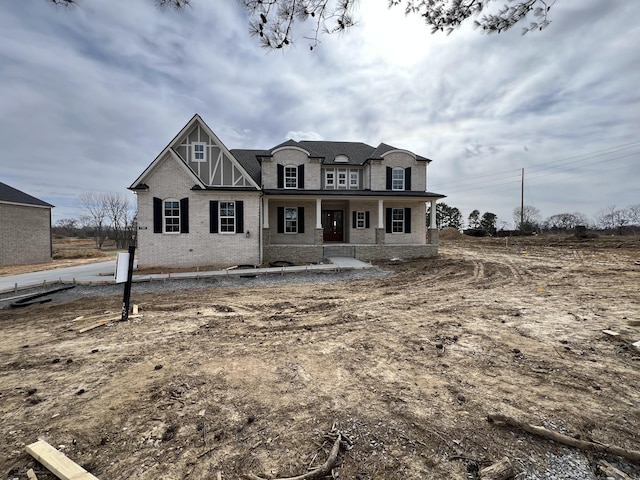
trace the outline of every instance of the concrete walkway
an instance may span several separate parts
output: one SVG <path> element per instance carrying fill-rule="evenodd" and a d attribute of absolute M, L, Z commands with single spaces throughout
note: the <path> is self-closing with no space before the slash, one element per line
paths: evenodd
<path fill-rule="evenodd" d="M 109 261 L 71 267 L 66 267 L 16 275 L 0 276 L 0 293 L 15 291 L 26 288 L 56 284 L 114 284 L 115 261 Z M 225 270 L 156 274 L 136 274 L 134 269 L 133 282 L 140 282 L 171 279 L 195 279 L 219 276 L 239 276 L 262 275 L 317 271 L 340 271 L 373 268 L 371 264 L 347 257 L 333 257 L 328 259 L 330 263 L 311 265 Z"/>

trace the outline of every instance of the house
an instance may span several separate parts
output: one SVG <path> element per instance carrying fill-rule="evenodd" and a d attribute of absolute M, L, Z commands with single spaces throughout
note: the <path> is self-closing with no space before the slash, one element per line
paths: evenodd
<path fill-rule="evenodd" d="M 0 182 L 0 222 L 2 226 L 0 230 L 0 266 L 40 263 L 52 261 L 51 214 L 52 205 L 5 184 Z"/>
<path fill-rule="evenodd" d="M 367 261 L 397 257 L 412 258 L 437 255 L 438 240 L 434 214 L 430 216 L 428 230 L 425 221 L 425 206 L 428 201 L 434 213 L 436 201 L 444 196 L 427 191 L 427 166 L 432 160 L 383 143 L 376 147 L 355 142 L 303 141 L 289 140 L 268 150 L 228 149 L 197 113 L 128 188 L 137 193 L 138 211 L 138 260 L 140 266 L 224 267 L 241 264 L 259 265 L 277 261 L 297 263 L 318 263 L 332 256 L 348 256 Z"/>

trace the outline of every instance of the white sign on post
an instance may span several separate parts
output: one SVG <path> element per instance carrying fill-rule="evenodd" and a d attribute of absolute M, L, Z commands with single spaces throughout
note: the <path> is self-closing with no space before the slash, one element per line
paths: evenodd
<path fill-rule="evenodd" d="M 129 261 L 130 253 L 118 253 L 116 260 L 115 283 L 123 283 L 127 282 L 128 276 Z"/>

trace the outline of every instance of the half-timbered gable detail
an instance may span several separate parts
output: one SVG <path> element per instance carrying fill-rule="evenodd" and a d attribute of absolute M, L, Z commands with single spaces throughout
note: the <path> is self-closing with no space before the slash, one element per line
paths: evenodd
<path fill-rule="evenodd" d="M 425 204 L 430 202 L 432 213 L 441 195 L 427 191 L 427 165 L 432 161 L 410 151 L 382 143 L 375 147 L 359 142 L 302 141 L 288 140 L 270 149 L 260 150 L 239 149 L 229 150 L 197 114 L 176 136 L 130 187 L 138 194 L 140 265 L 165 264 L 202 266 L 238 264 L 258 264 L 281 260 L 299 263 L 320 262 L 333 255 L 351 256 L 364 260 L 396 257 L 407 258 L 437 254 L 437 233 L 434 215 L 425 219 Z"/>

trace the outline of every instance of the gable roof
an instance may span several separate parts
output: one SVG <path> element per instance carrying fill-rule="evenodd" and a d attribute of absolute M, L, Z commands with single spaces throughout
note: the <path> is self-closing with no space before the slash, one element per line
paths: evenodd
<path fill-rule="evenodd" d="M 259 183 L 255 179 L 226 147 L 198 114 L 196 113 L 169 143 L 157 156 L 136 180 L 127 188 L 134 190 L 148 188 L 145 183 L 148 176 L 162 160 L 167 152 L 170 152 L 172 157 L 184 167 L 189 175 L 193 177 L 196 187 L 203 189 L 208 189 L 192 169 L 177 153 L 174 149 L 175 143 L 192 128 L 198 123 L 215 142 L 233 161 L 237 162 L 240 168 L 244 170 L 247 175 L 254 184 L 253 188 L 260 189 Z"/>
<path fill-rule="evenodd" d="M 22 204 L 53 208 L 54 206 L 50 204 L 14 188 L 4 183 L 0 182 L 0 202 Z"/>

